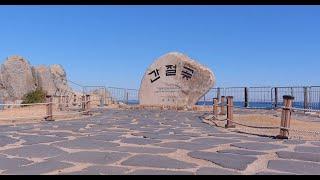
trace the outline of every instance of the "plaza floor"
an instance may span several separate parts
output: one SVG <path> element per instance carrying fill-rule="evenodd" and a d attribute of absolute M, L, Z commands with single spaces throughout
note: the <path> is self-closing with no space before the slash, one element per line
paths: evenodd
<path fill-rule="evenodd" d="M 320 141 L 286 140 L 282 140 L 237 133 L 203 123 L 199 117 L 204 113 L 196 112 L 183 112 L 152 110 L 120 110 L 110 109 L 97 116 L 78 120 L 44 122 L 31 124 L 7 125 L 0 126 L 0 174 L 140 174 L 147 174 L 156 175 L 160 174 L 171 175 L 236 174 L 320 174 Z"/>

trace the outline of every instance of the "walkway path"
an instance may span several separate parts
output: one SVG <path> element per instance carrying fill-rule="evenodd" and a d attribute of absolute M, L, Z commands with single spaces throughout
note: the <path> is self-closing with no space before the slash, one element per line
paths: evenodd
<path fill-rule="evenodd" d="M 15 126 L 0 126 L 0 174 L 320 174 L 320 142 L 312 141 L 286 140 L 277 140 L 265 137 L 260 137 L 234 133 L 205 124 L 198 118 L 202 113 L 147 110 L 108 110 L 101 115 L 87 119 L 51 122 L 46 122 L 35 124 L 23 124 Z"/>

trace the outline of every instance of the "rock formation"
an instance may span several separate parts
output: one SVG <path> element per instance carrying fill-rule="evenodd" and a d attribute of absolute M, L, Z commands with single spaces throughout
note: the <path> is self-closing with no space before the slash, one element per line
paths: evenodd
<path fill-rule="evenodd" d="M 30 65 L 30 64 L 27 60 L 20 56 L 11 56 L 1 65 L 0 76 L 0 98 L 6 101 L 10 101 L 22 99 L 23 96 L 39 87 L 46 91 L 50 95 L 64 95 L 67 93 L 72 92 L 67 82 L 66 72 L 61 65 L 52 65 L 49 67 L 42 65 L 34 67 Z"/>
<path fill-rule="evenodd" d="M 183 54 L 175 52 L 170 53 L 166 54 L 155 61 L 146 71 L 142 80 L 139 92 L 139 100 L 141 105 L 153 105 L 158 106 L 158 105 L 190 107 L 196 104 L 197 101 L 214 86 L 215 78 L 211 70 L 195 61 L 191 59 L 187 56 Z"/>
<path fill-rule="evenodd" d="M 64 69 L 61 65 L 55 64 L 50 66 L 50 71 L 52 75 L 53 81 L 55 85 L 55 89 L 57 93 L 64 95 L 70 91 L 70 89 L 67 82 L 67 77 L 66 73 Z"/>
<path fill-rule="evenodd" d="M 8 96 L 11 97 L 21 98 L 26 92 L 30 92 L 36 88 L 36 85 L 35 80 L 32 73 L 31 67 L 28 61 L 24 59 L 20 56 L 13 56 L 9 58 L 1 65 L 1 80 L 2 88 L 6 90 Z"/>
<path fill-rule="evenodd" d="M 52 74 L 51 73 L 49 68 L 43 65 L 39 65 L 41 66 L 33 67 L 35 79 L 38 84 L 39 88 L 40 87 L 49 94 L 55 94 L 56 88 L 54 83 Z"/>

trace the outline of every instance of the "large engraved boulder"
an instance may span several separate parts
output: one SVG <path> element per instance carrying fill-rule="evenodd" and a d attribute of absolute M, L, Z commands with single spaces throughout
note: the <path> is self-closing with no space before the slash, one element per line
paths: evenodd
<path fill-rule="evenodd" d="M 172 52 L 162 56 L 153 63 L 146 71 L 142 80 L 139 92 L 139 101 L 141 105 L 154 106 L 167 106 L 190 107 L 196 104 L 196 102 L 214 86 L 215 78 L 211 70 L 185 55 L 177 52 Z"/>
<path fill-rule="evenodd" d="M 20 56 L 10 56 L 12 57 L 8 57 L 6 61 L 1 66 L 1 91 L 6 94 L 3 96 L 8 96 L 13 100 L 17 99 L 21 99 L 25 94 L 36 89 L 36 83 L 32 73 L 31 67 L 28 61 L 22 57 Z"/>

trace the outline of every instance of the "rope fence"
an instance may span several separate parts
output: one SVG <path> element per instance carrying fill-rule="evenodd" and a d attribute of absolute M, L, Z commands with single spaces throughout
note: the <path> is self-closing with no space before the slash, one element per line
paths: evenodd
<path fill-rule="evenodd" d="M 295 132 L 299 133 L 312 134 L 317 136 L 320 135 L 320 131 L 312 130 L 306 130 L 294 128 L 291 127 L 291 116 L 293 112 L 298 111 L 305 111 L 310 109 L 298 108 L 292 107 L 293 103 L 294 97 L 290 95 L 285 95 L 282 97 L 284 106 L 277 107 L 282 109 L 281 114 L 281 118 L 279 122 L 279 126 L 271 126 L 259 125 L 247 123 L 240 122 L 234 119 L 234 107 L 233 96 L 221 96 L 220 103 L 217 98 L 213 98 L 212 114 L 206 117 L 205 118 L 206 114 L 200 118 L 212 122 L 216 125 L 216 121 L 220 122 L 224 122 L 224 128 L 228 129 L 229 128 L 236 128 L 236 125 L 248 128 L 272 130 L 279 130 L 279 134 L 274 134 L 275 137 L 279 139 L 288 139 L 289 135 L 289 132 Z M 224 119 L 219 118 L 219 115 L 226 115 L 226 118 Z M 311 110 L 309 111 L 319 112 L 320 110 Z M 224 109 L 227 109 L 227 112 L 225 114 Z M 225 103 L 225 99 L 227 100 Z"/>
<path fill-rule="evenodd" d="M 58 96 L 52 96 L 48 95 L 46 98 L 46 102 L 42 103 L 17 104 L 11 103 L 6 104 L 4 103 L 0 104 L 0 106 L 17 107 L 21 108 L 10 108 L 4 109 L 0 112 L 6 117 L 0 117 L 0 120 L 7 121 L 24 120 L 42 119 L 48 121 L 53 121 L 57 117 L 75 115 L 92 115 L 92 109 L 90 95 L 84 95 L 81 97 L 81 101 L 77 101 L 77 105 L 67 100 L 66 96 L 60 96 L 58 102 L 52 101 Z"/>

